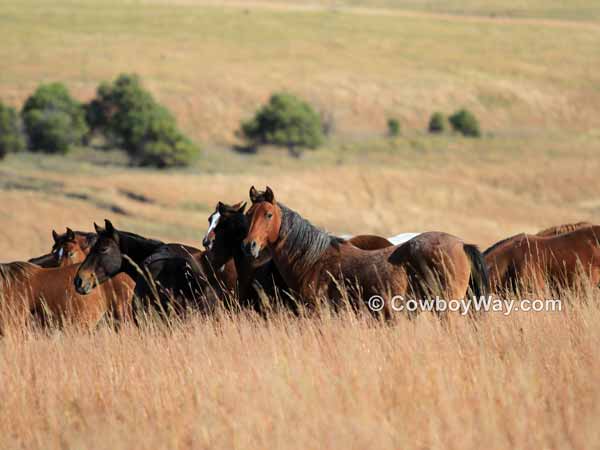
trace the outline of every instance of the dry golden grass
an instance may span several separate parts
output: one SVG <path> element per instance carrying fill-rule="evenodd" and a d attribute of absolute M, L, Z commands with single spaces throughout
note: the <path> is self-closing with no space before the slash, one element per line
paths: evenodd
<path fill-rule="evenodd" d="M 13 154 L 0 163 L 0 261 L 21 260 L 49 251 L 51 228 L 91 230 L 93 221 L 111 218 L 117 227 L 152 237 L 198 245 L 216 201 L 236 202 L 246 198 L 250 185 L 274 187 L 277 197 L 318 225 L 337 233 L 391 234 L 442 229 L 483 247 L 509 235 L 584 220 L 600 224 L 599 52 L 598 6 L 593 2 L 501 1 L 336 1 L 337 13 L 328 1 L 300 2 L 161 0 L 123 2 L 26 0 L 1 4 L 0 97 L 16 106 L 42 81 L 64 80 L 79 98 L 89 98 L 99 81 L 128 70 L 140 73 L 156 96 L 174 110 L 184 129 L 197 139 L 231 143 L 233 129 L 273 90 L 286 88 L 306 97 L 335 118 L 337 138 L 298 161 L 273 148 L 251 157 L 210 146 L 192 169 L 162 173 L 88 162 L 111 157 L 77 150 L 70 158 Z M 386 325 L 351 313 L 297 319 L 278 314 L 266 321 L 247 314 L 195 320 L 169 328 L 153 327 L 141 331 L 127 327 L 117 334 L 105 326 L 92 333 L 76 330 L 11 332 L 0 340 L 0 449 L 374 448 L 434 449 L 497 448 L 592 448 L 600 446 L 600 357 L 600 294 L 592 290 L 568 295 L 568 304 L 561 313 L 490 314 L 481 317 L 476 330 L 468 319 L 452 315 L 445 323 L 428 314 Z M 477 113 L 487 134 L 480 141 L 420 134 L 432 110 L 451 111 L 465 104 Z M 381 139 L 388 114 L 400 117 L 404 136 L 394 140 Z M 500 14 L 503 20 L 474 16 Z"/>
<path fill-rule="evenodd" d="M 119 335 L 105 328 L 91 334 L 73 331 L 11 335 L 0 341 L 0 448 L 21 449 L 90 448 L 98 449 L 215 448 L 401 448 L 405 449 L 552 448 L 595 448 L 600 440 L 597 419 L 600 412 L 600 360 L 596 351 L 600 343 L 600 305 L 596 292 L 585 303 L 578 297 L 561 313 L 519 313 L 509 316 L 490 314 L 481 318 L 476 330 L 465 317 L 452 316 L 445 323 L 426 313 L 411 321 L 401 318 L 387 326 L 364 316 L 351 314 L 295 319 L 278 314 L 266 321 L 246 315 L 207 320 L 197 319 L 169 330 L 157 327 L 140 331 L 126 327 Z"/>

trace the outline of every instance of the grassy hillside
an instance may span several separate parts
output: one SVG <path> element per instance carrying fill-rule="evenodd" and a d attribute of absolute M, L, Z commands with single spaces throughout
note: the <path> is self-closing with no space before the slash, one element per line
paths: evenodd
<path fill-rule="evenodd" d="M 0 99 L 18 107 L 40 82 L 62 80 L 80 100 L 91 98 L 98 83 L 122 72 L 138 72 L 157 98 L 172 108 L 184 130 L 207 148 L 192 168 L 162 172 L 129 168 L 123 153 L 79 148 L 67 157 L 19 153 L 0 161 L 0 261 L 23 260 L 51 249 L 51 228 L 92 230 L 92 222 L 110 218 L 117 227 L 148 236 L 199 246 L 209 216 L 218 200 L 231 203 L 246 199 L 249 187 L 270 185 L 278 198 L 316 224 L 336 233 L 392 234 L 442 229 L 483 247 L 509 235 L 582 220 L 600 223 L 600 22 L 600 5 L 592 0 L 337 0 L 291 1 L 114 0 L 0 1 Z M 0 337 L 0 449 L 380 448 L 431 449 L 523 448 L 592 448 L 599 445 L 600 310 L 599 292 L 592 288 L 565 294 L 561 313 L 485 314 L 476 324 L 455 314 L 442 321 L 430 314 L 383 324 L 364 314 L 333 314 L 326 308 L 318 315 L 294 319 L 278 313 L 264 320 L 249 313 L 202 318 L 162 327 L 60 331 L 19 330 Z M 253 156 L 231 151 L 235 129 L 271 92 L 284 88 L 307 98 L 334 123 L 335 132 L 323 148 L 293 160 L 281 149 L 268 148 Z M 433 110 L 448 112 L 465 106 L 477 113 L 485 133 L 481 139 L 426 135 L 423 131 Z M 384 136 L 388 116 L 399 117 L 403 135 L 392 140 Z"/>
<path fill-rule="evenodd" d="M 547 18 L 559 20 L 573 20 L 596 21 L 600 19 L 600 6 L 596 3 L 589 0 L 576 0 L 567 2 L 560 0 L 490 0 L 486 1 L 474 0 L 315 0 L 307 3 L 296 0 L 263 0 L 259 2 L 252 0 L 225 0 L 224 3 L 250 6 L 259 3 L 277 5 L 284 4 L 309 8 L 317 6 L 331 8 L 371 8 L 386 9 L 396 11 L 419 11 L 436 14 L 443 13 L 449 14 L 523 18 Z M 190 0 L 179 0 L 179 2 L 194 3 L 198 4 L 205 2 Z"/>
<path fill-rule="evenodd" d="M 231 142 L 240 119 L 248 117 L 273 90 L 288 89 L 312 101 L 320 111 L 333 118 L 338 135 L 353 138 L 384 133 L 387 116 L 399 116 L 403 127 L 422 129 L 434 110 L 449 112 L 466 105 L 480 116 L 485 129 L 507 134 L 524 130 L 545 131 L 555 128 L 577 131 L 599 128 L 600 82 L 599 25 L 545 21 L 492 20 L 485 18 L 410 14 L 394 11 L 301 8 L 286 4 L 275 7 L 262 3 L 235 3 L 232 7 L 209 5 L 196 1 L 152 2 L 148 4 L 88 1 L 74 3 L 63 0 L 51 3 L 27 0 L 0 4 L 0 25 L 5 35 L 0 55 L 4 67 L 0 75 L 0 98 L 17 106 L 42 81 L 63 80 L 81 100 L 91 97 L 99 81 L 113 78 L 121 71 L 139 72 L 156 96 L 174 110 L 184 129 L 197 139 L 213 142 Z"/>

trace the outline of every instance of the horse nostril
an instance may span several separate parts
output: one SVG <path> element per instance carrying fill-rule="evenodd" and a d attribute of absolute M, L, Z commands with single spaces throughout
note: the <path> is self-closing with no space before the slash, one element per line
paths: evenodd
<path fill-rule="evenodd" d="M 254 250 L 256 249 L 257 245 L 256 241 L 252 241 L 251 245 L 251 249 Z"/>
<path fill-rule="evenodd" d="M 77 288 L 81 288 L 82 282 L 82 281 L 80 277 L 76 277 L 75 280 L 75 287 Z"/>

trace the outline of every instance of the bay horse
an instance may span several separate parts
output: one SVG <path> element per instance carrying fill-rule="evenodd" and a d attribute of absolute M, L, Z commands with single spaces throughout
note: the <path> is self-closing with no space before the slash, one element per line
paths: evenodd
<path fill-rule="evenodd" d="M 376 250 L 363 250 L 314 226 L 300 215 L 277 201 L 273 192 L 268 186 L 265 192 L 259 192 L 253 186 L 250 190 L 252 206 L 248 212 L 251 218 L 249 232 L 243 241 L 244 251 L 256 261 L 272 258 L 288 287 L 299 295 L 301 299 L 313 303 L 324 296 L 334 301 L 341 297 L 340 286 L 359 288 L 362 299 L 366 300 L 375 295 L 384 297 L 399 296 L 421 299 L 436 293 L 443 295 L 447 299 L 461 299 L 466 296 L 471 282 L 476 296 L 487 295 L 488 287 L 487 272 L 483 258 L 477 247 L 448 234 L 439 232 L 423 233 L 403 244 Z"/>
<path fill-rule="evenodd" d="M 600 227 L 593 225 L 582 225 L 569 232 L 557 234 L 545 231 L 544 235 L 521 234 L 502 240 L 488 248 L 484 253 L 490 276 L 492 287 L 496 290 L 504 290 L 513 291 L 532 288 L 541 292 L 547 287 L 556 288 L 574 286 L 583 273 L 593 285 L 600 285 Z M 575 226 L 570 224 L 565 230 Z M 562 227 L 554 227 L 555 232 Z"/>
<path fill-rule="evenodd" d="M 60 326 L 69 323 L 89 328 L 94 327 L 105 315 L 109 314 L 118 321 L 128 318 L 129 313 L 128 302 L 121 299 L 130 299 L 133 291 L 133 283 L 130 279 L 108 283 L 88 298 L 78 294 L 75 290 L 73 280 L 78 269 L 78 265 L 53 268 L 43 268 L 27 262 L 0 264 L 0 308 L 2 319 L 1 329 L 8 322 L 13 321 L 20 323 L 26 322 L 32 314 L 41 320 L 42 324 L 54 323 Z"/>
<path fill-rule="evenodd" d="M 164 319 L 173 311 L 179 315 L 183 315 L 188 307 L 194 307 L 204 311 L 218 300 L 219 295 L 232 288 L 236 278 L 233 263 L 225 265 L 222 271 L 215 271 L 205 256 L 199 249 L 179 244 L 166 244 L 161 241 L 150 239 L 128 232 L 117 230 L 109 220 L 105 220 L 105 229 L 94 224 L 98 238 L 78 271 L 74 281 L 77 292 L 86 296 L 97 286 L 122 273 L 129 275 L 135 282 L 133 318 L 139 324 L 139 314 L 153 309 Z"/>
<path fill-rule="evenodd" d="M 242 306 L 250 307 L 260 312 L 262 303 L 257 290 L 261 290 L 272 299 L 277 291 L 283 293 L 282 303 L 290 309 L 295 310 L 297 305 L 286 294 L 286 285 L 273 262 L 269 261 L 257 268 L 253 262 L 242 250 L 242 243 L 248 232 L 249 226 L 249 221 L 247 216 L 244 212 L 246 205 L 245 201 L 230 205 L 218 202 L 213 213 L 208 218 L 209 227 L 202 240 L 208 258 L 215 267 L 220 267 L 233 258 L 238 276 L 238 297 Z M 375 250 L 391 246 L 394 239 L 403 242 L 410 237 L 415 237 L 417 233 L 406 233 L 388 239 L 375 235 L 357 235 L 346 240 L 351 244 L 364 250 Z"/>

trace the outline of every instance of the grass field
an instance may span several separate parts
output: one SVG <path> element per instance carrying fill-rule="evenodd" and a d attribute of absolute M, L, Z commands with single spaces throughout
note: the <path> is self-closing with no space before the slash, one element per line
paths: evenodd
<path fill-rule="evenodd" d="M 336 233 L 390 234 L 441 229 L 483 247 L 512 234 L 583 220 L 600 223 L 600 52 L 600 6 L 591 1 L 434 0 L 292 1 L 239 1 L 153 0 L 124 2 L 88 0 L 47 2 L 27 0 L 1 3 L 0 99 L 16 106 L 42 81 L 64 81 L 79 99 L 89 99 L 98 83 L 125 71 L 139 73 L 151 91 L 174 111 L 183 129 L 206 148 L 191 168 L 164 172 L 129 168 L 122 153 L 77 149 L 67 157 L 14 154 L 0 162 L 0 261 L 23 260 L 51 249 L 51 228 L 91 230 L 92 222 L 110 218 L 119 229 L 198 246 L 215 203 L 246 200 L 249 187 L 271 185 L 279 199 L 318 225 Z M 12 333 L 0 339 L 0 449 L 393 448 L 417 449 L 514 448 L 594 448 L 599 446 L 600 300 L 597 290 L 568 294 L 562 313 L 486 314 L 475 329 L 467 319 L 453 315 L 446 323 L 426 314 L 386 325 L 349 313 L 294 319 L 278 314 L 265 321 L 248 314 L 193 320 L 170 329 L 76 330 Z M 252 155 L 230 151 L 237 125 L 274 91 L 285 88 L 305 97 L 335 122 L 335 132 L 323 148 L 296 159 L 273 147 Z M 485 135 L 480 139 L 426 135 L 423 130 L 432 111 L 450 112 L 465 105 L 480 118 Z M 393 139 L 384 137 L 387 116 L 399 117 L 403 136 Z"/>
<path fill-rule="evenodd" d="M 41 81 L 64 81 L 81 100 L 91 97 L 100 81 L 115 78 L 120 71 L 140 73 L 149 88 L 175 112 L 184 129 L 198 140 L 230 144 L 240 119 L 248 117 L 273 91 L 285 89 L 301 95 L 334 120 L 337 134 L 353 138 L 384 134 L 387 116 L 398 116 L 404 129 L 424 129 L 433 110 L 451 112 L 466 105 L 480 116 L 485 129 L 507 133 L 525 130 L 567 129 L 577 131 L 599 128 L 600 78 L 597 45 L 600 39 L 600 25 L 575 22 L 564 23 L 505 20 L 495 22 L 487 19 L 396 14 L 375 9 L 361 10 L 300 9 L 288 4 L 275 8 L 259 3 L 240 8 L 238 3 L 207 6 L 200 2 L 152 2 L 146 6 L 135 3 L 84 1 L 74 4 L 68 1 L 50 2 L 26 1 L 0 4 L 0 22 L 5 36 L 0 55 L 4 69 L 0 75 L 0 98 L 19 106 Z"/>

